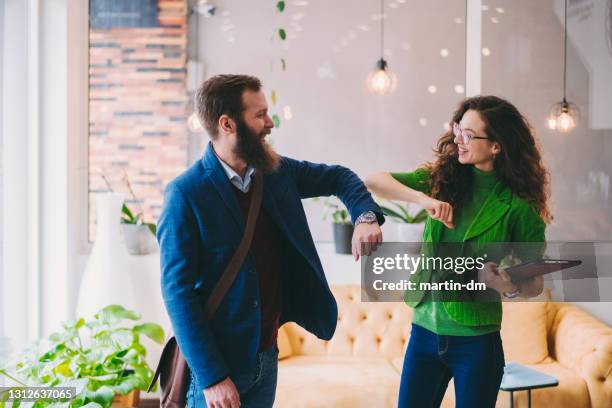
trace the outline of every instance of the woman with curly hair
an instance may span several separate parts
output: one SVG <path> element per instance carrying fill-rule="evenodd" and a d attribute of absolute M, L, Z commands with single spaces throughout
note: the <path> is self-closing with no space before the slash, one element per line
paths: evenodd
<path fill-rule="evenodd" d="M 535 248 L 541 248 L 545 238 L 545 227 L 552 217 L 547 206 L 549 179 L 530 124 L 511 103 L 495 96 L 478 96 L 463 100 L 452 117 L 452 128 L 438 139 L 435 161 L 408 173 L 376 173 L 366 179 L 367 187 L 378 197 L 416 203 L 426 209 L 429 215 L 423 235 L 423 243 L 462 243 L 453 248 L 480 247 L 492 243 L 538 243 Z M 494 407 L 505 364 L 500 333 L 502 314 L 501 297 L 534 297 L 541 293 L 544 281 L 539 277 L 514 285 L 506 271 L 493 262 L 488 262 L 475 274 L 494 296 L 493 301 L 453 301 L 452 297 L 438 298 L 432 293 L 405 297 L 407 304 L 414 308 L 411 336 L 404 361 L 400 386 L 399 407 L 439 407 L 449 382 L 453 377 L 457 407 Z M 438 281 L 441 277 L 421 271 L 413 276 L 417 282 Z"/>

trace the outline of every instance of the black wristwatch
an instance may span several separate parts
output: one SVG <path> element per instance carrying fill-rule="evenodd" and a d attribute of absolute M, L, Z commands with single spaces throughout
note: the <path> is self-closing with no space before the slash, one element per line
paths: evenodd
<path fill-rule="evenodd" d="M 354 226 L 356 226 L 360 224 L 361 223 L 366 223 L 371 224 L 376 222 L 377 224 L 378 220 L 376 214 L 372 211 L 367 211 L 363 213 L 355 220 Z"/>

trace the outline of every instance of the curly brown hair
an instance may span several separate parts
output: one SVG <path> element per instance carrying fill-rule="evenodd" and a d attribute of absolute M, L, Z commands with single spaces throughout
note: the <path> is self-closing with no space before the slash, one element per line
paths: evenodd
<path fill-rule="evenodd" d="M 501 152 L 494 158 L 494 170 L 500 180 L 510 187 L 513 193 L 524 199 L 535 207 L 544 221 L 548 223 L 553 219 L 548 207 L 550 175 L 542 162 L 540 149 L 536 142 L 533 129 L 525 117 L 510 102 L 495 96 L 477 96 L 462 100 L 450 121 L 459 123 L 467 110 L 477 111 L 485 124 L 485 132 L 487 137 L 501 146 Z M 454 141 L 455 137 L 451 129 L 440 137 L 435 148 L 436 160 L 425 165 L 431 171 L 430 186 L 432 197 L 449 203 L 457 210 L 471 197 L 473 172 L 471 170 L 472 165 L 461 164 L 458 159 L 458 148 Z"/>

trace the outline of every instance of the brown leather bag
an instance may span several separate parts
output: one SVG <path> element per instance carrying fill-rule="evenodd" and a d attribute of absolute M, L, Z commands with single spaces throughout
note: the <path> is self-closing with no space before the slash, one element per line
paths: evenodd
<path fill-rule="evenodd" d="M 147 390 L 149 393 L 159 378 L 161 391 L 160 408 L 184 408 L 186 404 L 187 387 L 190 376 L 189 367 L 179 349 L 175 336 L 170 336 L 165 344 L 153 378 Z M 263 188 L 263 178 L 260 172 L 255 172 L 253 182 L 253 194 L 251 200 L 244 234 L 238 247 L 221 277 L 208 299 L 205 308 L 205 315 L 208 320 L 212 318 L 218 307 L 233 283 L 243 262 L 253 237 L 256 222 L 261 205 Z"/>

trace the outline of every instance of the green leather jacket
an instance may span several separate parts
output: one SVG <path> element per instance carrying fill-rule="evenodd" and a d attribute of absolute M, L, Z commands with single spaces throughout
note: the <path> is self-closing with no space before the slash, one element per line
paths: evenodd
<path fill-rule="evenodd" d="M 464 256 L 475 256 L 489 245 L 494 247 L 493 251 L 500 248 L 499 244 L 491 245 L 491 243 L 515 243 L 519 242 L 538 243 L 537 245 L 523 245 L 522 253 L 516 255 L 523 261 L 541 258 L 544 250 L 545 232 L 546 225 L 534 207 L 511 191 L 501 180 L 495 186 L 469 227 L 463 239 L 464 245 Z M 501 303 L 498 296 L 497 301 L 487 302 L 446 301 L 442 302 L 446 311 L 450 317 L 459 323 L 472 326 L 500 324 L 502 315 Z M 429 194 L 429 171 L 422 168 L 410 173 L 394 173 L 393 177 L 403 184 L 413 189 Z M 423 243 L 439 243 L 441 238 L 444 225 L 440 222 L 429 217 L 426 222 L 423 237 Z M 405 294 L 405 303 L 414 308 L 423 300 L 424 292 L 412 291 Z M 428 282 L 432 280 L 431 272 L 422 270 L 414 274 L 411 280 L 417 282 Z M 499 259 L 495 259 L 496 254 L 492 254 L 488 259 L 499 263 Z M 425 244 L 424 247 L 434 248 L 435 246 Z"/>

